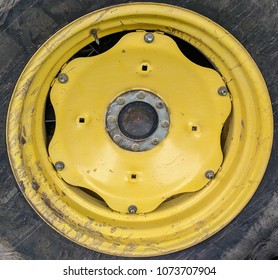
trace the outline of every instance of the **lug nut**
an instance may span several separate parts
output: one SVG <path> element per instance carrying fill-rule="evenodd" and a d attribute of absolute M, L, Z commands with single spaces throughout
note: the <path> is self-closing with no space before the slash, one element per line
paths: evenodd
<path fill-rule="evenodd" d="M 64 162 L 60 161 L 59 161 L 55 163 L 55 170 L 58 171 L 62 171 L 63 170 L 65 166 Z"/>
<path fill-rule="evenodd" d="M 153 145 L 158 145 L 159 143 L 159 139 L 157 138 L 153 138 L 151 142 L 152 142 Z"/>
<path fill-rule="evenodd" d="M 111 115 L 107 117 L 107 122 L 111 124 L 114 123 L 115 123 L 115 117 Z"/>
<path fill-rule="evenodd" d="M 137 95 L 137 98 L 140 99 L 144 99 L 146 97 L 146 93 L 143 91 L 139 91 Z"/>
<path fill-rule="evenodd" d="M 164 128 L 168 128 L 169 126 L 169 121 L 166 120 L 162 122 L 161 126 Z"/>
<path fill-rule="evenodd" d="M 212 180 L 215 176 L 215 175 L 214 171 L 210 170 L 208 170 L 207 172 L 206 170 L 205 176 L 207 179 Z"/>
<path fill-rule="evenodd" d="M 153 33 L 146 33 L 144 37 L 145 42 L 150 43 L 152 43 L 154 41 L 154 37 Z"/>
<path fill-rule="evenodd" d="M 58 81 L 63 84 L 68 82 L 69 78 L 68 78 L 67 74 L 63 73 L 60 73 L 58 76 Z"/>
<path fill-rule="evenodd" d="M 118 105 L 122 105 L 125 104 L 125 99 L 122 97 L 117 98 L 117 101 L 116 101 Z"/>
<path fill-rule="evenodd" d="M 120 142 L 121 138 L 121 136 L 117 134 L 115 135 L 114 135 L 113 139 L 116 143 Z"/>
<path fill-rule="evenodd" d="M 136 214 L 137 210 L 137 207 L 134 205 L 132 205 L 128 207 L 128 212 L 131 214 Z"/>
<path fill-rule="evenodd" d="M 222 96 L 226 96 L 228 93 L 228 91 L 226 87 L 223 86 L 218 89 L 218 94 Z"/>
<path fill-rule="evenodd" d="M 159 101 L 156 103 L 156 107 L 159 109 L 162 109 L 164 106 L 163 102 Z"/>
<path fill-rule="evenodd" d="M 135 144 L 137 143 L 133 144 L 132 145 L 131 147 L 132 151 L 136 152 L 139 151 L 140 146 L 138 145 L 140 144 Z"/>

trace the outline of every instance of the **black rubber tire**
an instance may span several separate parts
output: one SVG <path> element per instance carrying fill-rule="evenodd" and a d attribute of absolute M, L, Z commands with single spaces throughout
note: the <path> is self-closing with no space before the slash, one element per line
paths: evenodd
<path fill-rule="evenodd" d="M 0 173 L 0 259 L 24 258 L 29 259 L 119 259 L 118 257 L 101 254 L 76 245 L 53 230 L 33 211 L 19 190 L 12 173 L 7 156 L 5 140 L 5 122 L 9 101 L 15 84 L 26 63 L 43 42 L 58 30 L 73 20 L 87 13 L 102 7 L 131 1 L 118 1 L 108 0 L 102 1 L 80 0 L 15 0 L 0 2 L 0 112 L 1 116 L 0 123 Z M 276 121 L 274 142 L 272 154 L 268 168 L 259 188 L 253 198 L 245 208 L 231 223 L 218 233 L 205 241 L 191 248 L 172 254 L 154 259 L 275 259 L 278 255 L 278 196 L 277 181 L 278 177 L 277 158 L 278 145 L 277 141 L 278 131 Z M 211 0 L 157 1 L 153 0 L 150 2 L 161 2 L 176 5 L 190 9 L 206 16 L 223 26 L 239 40 L 250 53 L 258 65 L 267 83 L 272 101 L 275 120 L 277 120 L 278 104 L 277 62 L 278 50 L 277 34 L 278 6 L 277 0 Z"/>

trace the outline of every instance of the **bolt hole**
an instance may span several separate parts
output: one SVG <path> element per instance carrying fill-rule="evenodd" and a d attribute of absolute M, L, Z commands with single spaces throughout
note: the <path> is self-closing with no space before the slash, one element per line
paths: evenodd
<path fill-rule="evenodd" d="M 197 131 L 198 127 L 197 129 L 197 126 L 192 126 L 192 131 Z"/>
<path fill-rule="evenodd" d="M 135 174 L 131 174 L 131 179 L 135 179 L 133 180 L 137 179 L 137 175 Z"/>
<path fill-rule="evenodd" d="M 146 65 L 142 65 L 142 71 L 148 71 L 148 66 Z"/>
<path fill-rule="evenodd" d="M 79 123 L 85 123 L 85 118 L 79 118 Z"/>

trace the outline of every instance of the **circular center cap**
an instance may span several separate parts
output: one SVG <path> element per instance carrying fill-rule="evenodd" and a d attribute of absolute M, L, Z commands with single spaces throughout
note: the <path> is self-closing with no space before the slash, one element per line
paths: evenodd
<path fill-rule="evenodd" d="M 106 116 L 106 129 L 109 135 L 115 143 L 123 149 L 135 152 L 139 152 L 149 150 L 153 148 L 157 145 L 167 136 L 169 129 L 170 119 L 167 107 L 163 100 L 156 95 L 146 90 L 131 90 L 119 96 L 109 105 Z"/>
<path fill-rule="evenodd" d="M 139 101 L 135 101 L 128 104 L 122 108 L 119 114 L 118 119 L 118 125 L 120 130 L 125 136 L 134 140 L 142 140 L 150 136 L 154 133 L 158 126 L 158 115 L 155 109 L 149 104 L 145 102 Z"/>

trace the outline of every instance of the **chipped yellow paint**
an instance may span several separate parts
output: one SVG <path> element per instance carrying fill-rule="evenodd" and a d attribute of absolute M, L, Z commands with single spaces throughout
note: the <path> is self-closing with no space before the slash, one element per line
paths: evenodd
<path fill-rule="evenodd" d="M 101 196 L 113 210 L 125 213 L 130 205 L 136 205 L 139 213 L 145 213 L 153 211 L 164 201 L 172 196 L 180 193 L 197 191 L 207 185 L 210 180 L 205 177 L 206 170 L 212 170 L 216 173 L 221 165 L 223 158 L 220 142 L 222 128 L 231 110 L 231 103 L 229 95 L 223 96 L 218 95 L 218 89 L 225 85 L 220 75 L 214 70 L 196 65 L 185 57 L 180 51 L 173 39 L 165 35 L 154 33 L 155 39 L 153 43 L 149 44 L 144 41 L 145 32 L 131 32 L 123 37 L 113 48 L 103 54 L 89 58 L 80 58 L 70 61 L 62 71 L 68 75 L 68 83 L 60 83 L 57 79 L 51 90 L 51 101 L 54 107 L 56 119 L 56 126 L 55 133 L 49 146 L 49 152 L 52 162 L 64 161 L 66 167 L 58 173 L 69 185 L 86 187 Z M 105 127 L 105 115 L 110 103 L 121 93 L 137 88 L 151 91 L 157 94 L 165 101 L 170 112 L 171 125 L 169 134 L 163 142 L 150 151 L 138 153 L 130 152 L 120 148 L 110 139 Z M 139 69 L 143 61 L 148 61 L 151 71 L 147 74 Z M 130 174 L 140 172 L 140 180 L 129 180 Z M 78 121 L 80 117 L 84 117 L 84 124 Z M 192 130 L 192 126 L 198 127 L 197 131 Z"/>
<path fill-rule="evenodd" d="M 233 37 L 216 24 L 205 18 L 190 11 L 166 5 L 149 3 L 141 4 L 136 3 L 108 8 L 88 14 L 59 31 L 42 46 L 26 66 L 16 86 L 11 101 L 7 121 L 7 141 L 9 157 L 14 174 L 23 193 L 30 204 L 45 221 L 64 236 L 81 245 L 97 251 L 124 256 L 150 256 L 166 254 L 192 246 L 217 232 L 233 219 L 245 206 L 256 190 L 261 180 L 268 162 L 272 144 L 273 126 L 271 105 L 266 86 L 260 73 L 251 57 Z M 129 215 L 110 210 L 103 202 L 60 180 L 50 161 L 45 139 L 44 116 L 44 107 L 50 86 L 59 71 L 72 55 L 94 39 L 89 31 L 93 28 L 98 30 L 98 38 L 125 30 L 158 30 L 181 38 L 197 48 L 210 59 L 226 82 L 232 97 L 233 108 L 228 124 L 225 128 L 224 161 L 215 179 L 207 186 L 197 192 L 180 195 L 163 203 L 154 211 L 147 214 Z"/>

